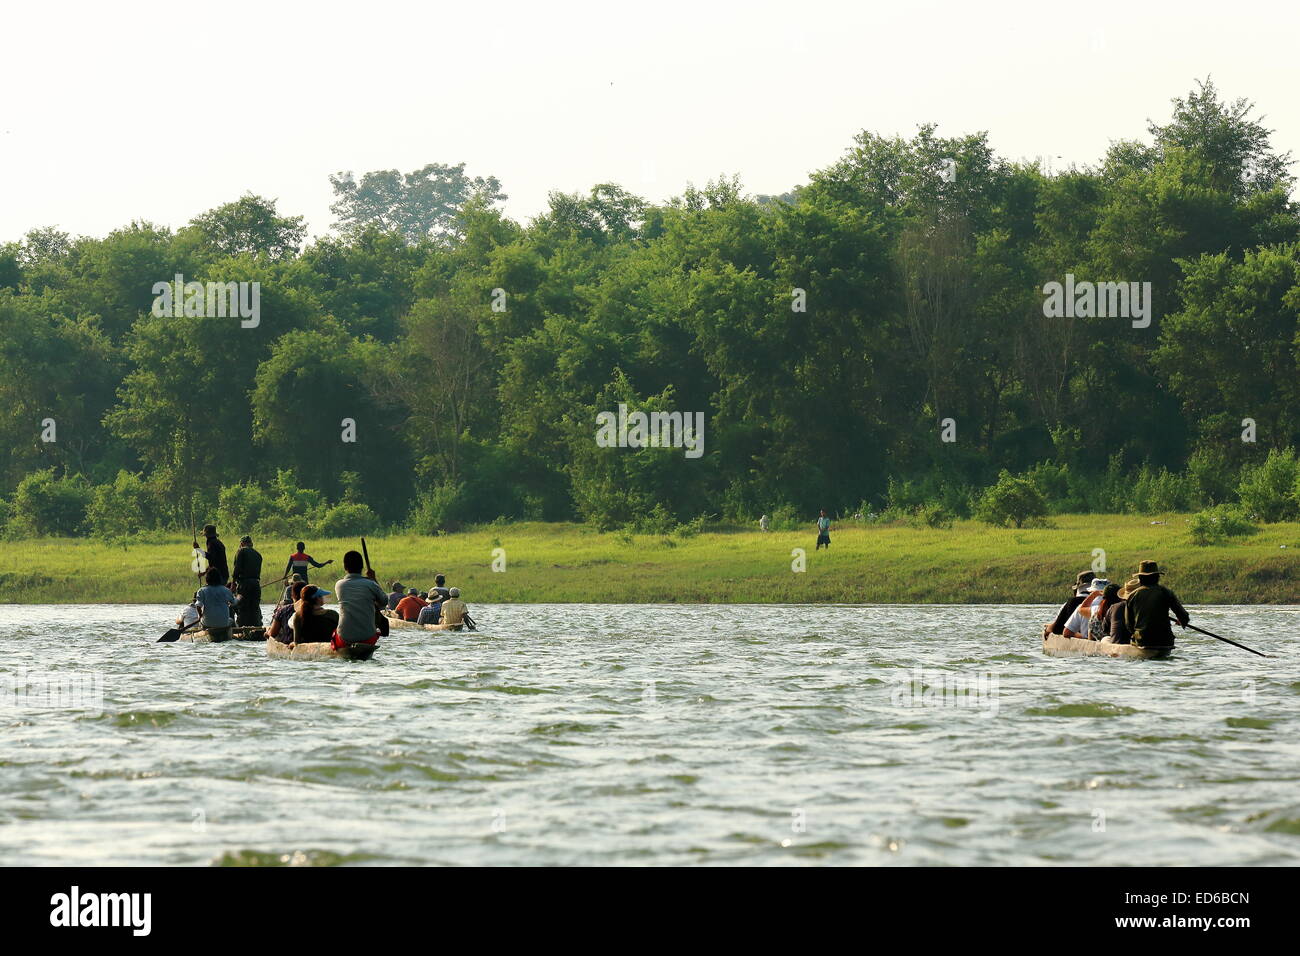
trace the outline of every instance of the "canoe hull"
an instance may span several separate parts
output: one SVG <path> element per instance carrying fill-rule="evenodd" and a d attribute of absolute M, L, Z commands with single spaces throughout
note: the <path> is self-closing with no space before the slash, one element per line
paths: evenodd
<path fill-rule="evenodd" d="M 335 648 L 326 642 L 289 646 L 268 637 L 266 644 L 268 657 L 278 657 L 299 660 L 354 660 L 361 661 L 371 659 L 376 649 L 376 644 L 354 644 L 344 648 Z"/>
<path fill-rule="evenodd" d="M 412 621 L 407 621 L 396 615 L 390 611 L 386 610 L 382 612 L 384 617 L 388 619 L 390 624 L 390 628 L 416 628 L 420 626 Z"/>
<path fill-rule="evenodd" d="M 266 640 L 265 627 L 248 626 L 231 628 L 230 637 L 214 638 L 211 632 L 204 629 L 182 634 L 177 638 L 177 642 L 194 643 L 211 643 L 224 642 L 228 640 L 239 641 L 257 642 Z"/>
<path fill-rule="evenodd" d="M 1066 637 L 1053 634 L 1043 640 L 1043 653 L 1048 656 L 1065 657 L 1098 656 L 1129 659 L 1156 660 L 1168 658 L 1173 650 L 1169 647 L 1141 647 L 1129 644 L 1117 644 Z"/>

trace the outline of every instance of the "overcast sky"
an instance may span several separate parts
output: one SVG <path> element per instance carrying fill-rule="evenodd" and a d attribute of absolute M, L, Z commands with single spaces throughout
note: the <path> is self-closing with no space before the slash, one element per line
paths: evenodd
<path fill-rule="evenodd" d="M 370 2 L 70 3 L 45 1 L 6 5 L 0 74 L 0 242 L 42 225 L 98 236 L 138 218 L 177 228 L 198 213 L 250 191 L 278 199 L 281 213 L 305 215 L 314 236 L 331 226 L 329 173 L 467 162 L 470 175 L 497 175 L 510 197 L 506 211 L 522 221 L 544 209 L 548 190 L 580 191 L 609 180 L 656 201 L 722 174 L 739 173 L 748 192 L 782 192 L 838 158 L 859 129 L 909 136 L 922 122 L 935 122 L 944 136 L 987 129 L 995 151 L 1011 159 L 1049 156 L 1056 165 L 1096 162 L 1111 139 L 1144 136 L 1146 119 L 1168 117 L 1170 99 L 1211 73 L 1223 96 L 1255 100 L 1280 149 L 1300 153 L 1300 71 L 1296 65 L 1300 3 L 1108 2 L 1074 5 L 1033 2 L 644 2 Z"/>

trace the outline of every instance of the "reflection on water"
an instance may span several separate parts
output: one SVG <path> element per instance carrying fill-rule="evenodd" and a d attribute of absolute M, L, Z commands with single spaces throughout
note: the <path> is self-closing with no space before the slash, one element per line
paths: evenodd
<path fill-rule="evenodd" d="M 439 634 L 395 630 L 370 663 L 269 661 L 261 644 L 157 645 L 174 607 L 0 607 L 0 858 L 9 864 L 408 863 L 505 864 L 1296 864 L 1300 858 L 1300 672 L 1288 645 L 1300 617 L 1293 607 L 1192 610 L 1198 624 L 1279 655 L 1266 661 L 1201 636 L 1182 638 L 1175 658 L 1164 662 L 1045 659 L 1034 636 L 1048 609 L 1028 607 L 547 606 L 475 606 L 481 633 Z"/>

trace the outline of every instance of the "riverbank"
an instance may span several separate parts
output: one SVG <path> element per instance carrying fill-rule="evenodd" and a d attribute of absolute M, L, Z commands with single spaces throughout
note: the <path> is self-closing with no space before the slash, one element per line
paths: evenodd
<path fill-rule="evenodd" d="M 1255 536 L 1205 548 L 1191 544 L 1185 516 L 1071 515 L 1053 518 L 1055 527 L 1015 531 L 964 520 L 950 529 L 919 529 L 901 525 L 853 525 L 833 530 L 831 550 L 814 552 L 814 532 L 760 532 L 718 528 L 687 538 L 599 533 L 581 525 L 529 523 L 494 526 L 438 537 L 400 536 L 367 538 L 379 579 L 427 588 L 440 570 L 474 602 L 531 603 L 1050 603 L 1058 601 L 1076 572 L 1092 565 L 1094 549 L 1104 549 L 1111 578 L 1120 579 L 1143 558 L 1153 557 L 1170 570 L 1165 581 L 1189 604 L 1300 604 L 1300 574 L 1296 570 L 1300 523 L 1268 524 Z M 0 603 L 170 603 L 183 601 L 194 588 L 188 537 L 116 545 L 74 538 L 0 542 Z M 342 552 L 358 546 L 355 540 L 311 540 L 308 550 L 320 560 L 334 558 L 336 563 L 313 578 L 331 584 L 339 575 Z M 278 577 L 292 548 L 291 541 L 257 540 L 265 559 L 264 579 Z M 804 549 L 804 572 L 793 571 L 799 558 L 793 549 Z M 232 555 L 239 532 L 225 539 Z"/>

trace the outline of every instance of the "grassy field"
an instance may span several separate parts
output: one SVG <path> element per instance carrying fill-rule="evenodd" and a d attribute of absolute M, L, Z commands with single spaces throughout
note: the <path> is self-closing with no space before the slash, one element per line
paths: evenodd
<path fill-rule="evenodd" d="M 580 525 L 521 523 L 438 537 L 403 536 L 367 539 L 373 563 L 384 585 L 394 578 L 426 590 L 436 572 L 443 571 L 469 602 L 1004 603 L 1051 603 L 1060 600 L 1075 573 L 1092 565 L 1094 548 L 1104 549 L 1111 578 L 1122 580 L 1141 558 L 1155 558 L 1170 570 L 1164 581 L 1187 603 L 1295 603 L 1300 601 L 1300 576 L 1295 567 L 1300 546 L 1300 523 L 1268 525 L 1257 535 L 1219 546 L 1192 546 L 1183 516 L 1056 516 L 1053 528 L 1012 530 L 963 521 L 947 530 L 891 526 L 846 526 L 832 532 L 832 549 L 814 553 L 814 532 L 760 532 L 720 529 L 684 539 L 597 533 Z M 116 546 L 86 540 L 52 539 L 0 542 L 0 603 L 182 603 L 194 588 L 188 537 Z M 336 564 L 314 574 L 316 583 L 335 581 L 343 550 L 358 546 L 353 540 L 310 540 L 309 551 L 319 560 L 334 557 Z M 265 557 L 264 579 L 280 575 L 293 543 L 262 539 L 256 543 Z M 806 571 L 793 572 L 795 547 L 806 551 Z M 496 548 L 504 549 L 505 570 L 491 570 Z M 226 541 L 232 557 L 237 533 Z"/>

